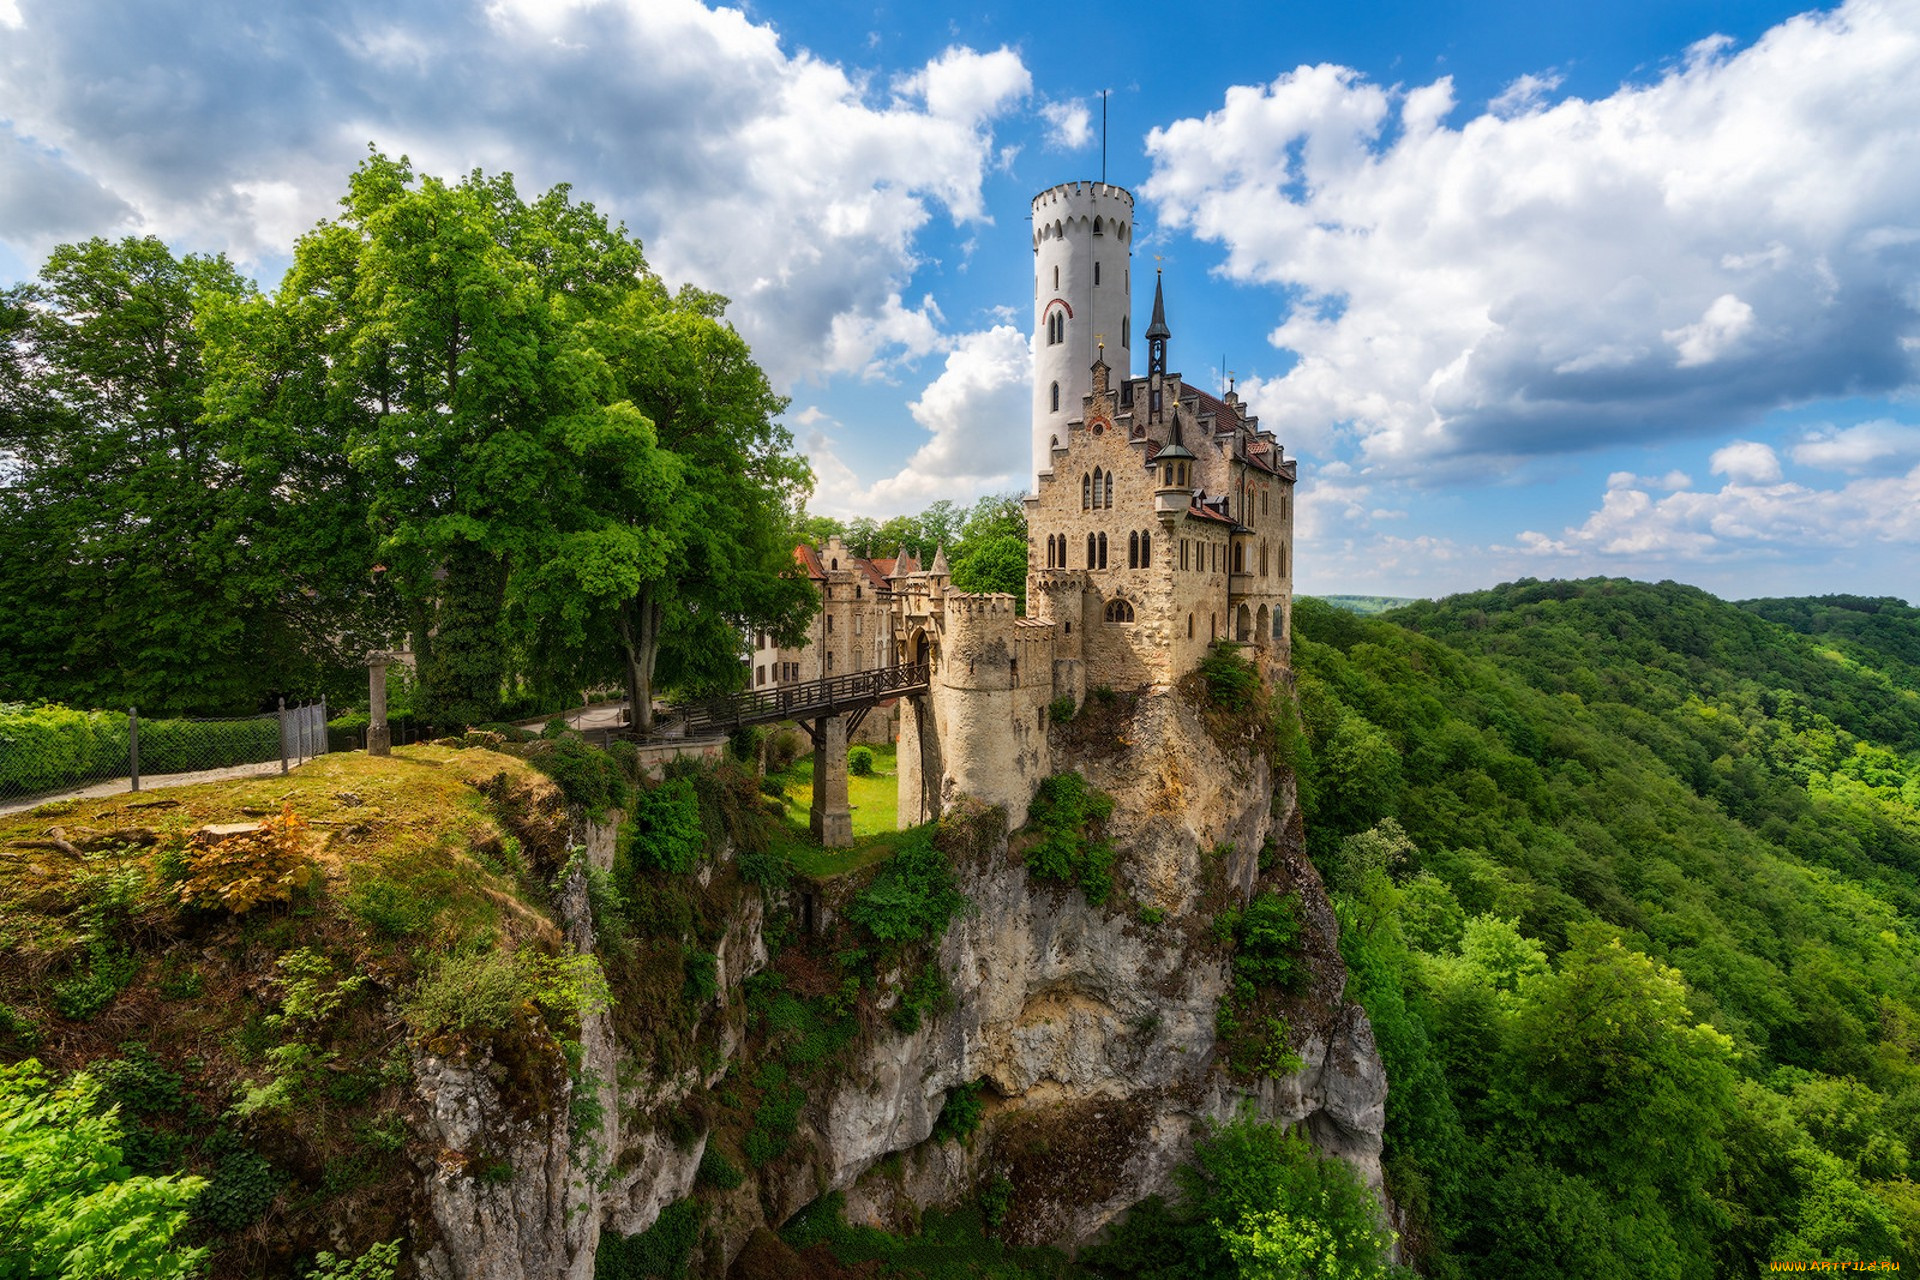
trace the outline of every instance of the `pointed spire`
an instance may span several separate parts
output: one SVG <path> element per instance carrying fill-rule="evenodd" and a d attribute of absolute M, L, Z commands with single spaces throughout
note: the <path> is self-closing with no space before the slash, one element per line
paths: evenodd
<path fill-rule="evenodd" d="M 936 575 L 947 576 L 951 573 L 944 552 L 943 546 L 936 546 L 936 552 L 931 567 L 931 572 Z"/>
<path fill-rule="evenodd" d="M 1163 290 L 1160 270 L 1156 268 L 1156 288 L 1151 321 L 1144 337 L 1149 341 L 1170 339 L 1171 335 L 1165 318 Z"/>

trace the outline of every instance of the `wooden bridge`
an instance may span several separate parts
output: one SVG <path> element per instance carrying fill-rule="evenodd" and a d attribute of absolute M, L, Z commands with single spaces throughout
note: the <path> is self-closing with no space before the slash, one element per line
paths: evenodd
<path fill-rule="evenodd" d="M 927 692 L 931 665 L 924 661 L 842 674 L 766 690 L 750 690 L 701 702 L 676 705 L 657 718 L 654 730 L 645 734 L 613 728 L 589 731 L 589 741 L 602 734 L 597 746 L 618 735 L 640 744 L 663 744 L 701 738 L 745 727 L 794 720 L 806 731 L 814 746 L 814 782 L 809 828 L 828 847 L 845 847 L 853 842 L 847 778 L 847 744 L 870 709 L 894 698 Z"/>
<path fill-rule="evenodd" d="M 826 716 L 850 716 L 849 732 L 874 705 L 905 695 L 927 691 L 930 664 L 919 662 L 843 674 L 767 690 L 752 690 L 672 709 L 669 718 L 684 724 L 687 735 L 732 729 L 793 719 L 805 723 Z"/>

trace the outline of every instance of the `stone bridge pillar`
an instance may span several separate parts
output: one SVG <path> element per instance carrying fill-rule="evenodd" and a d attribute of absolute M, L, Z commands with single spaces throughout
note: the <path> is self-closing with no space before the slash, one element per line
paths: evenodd
<path fill-rule="evenodd" d="M 810 829 L 825 848 L 852 846 L 853 836 L 848 791 L 847 753 L 848 723 L 844 716 L 830 715 L 817 718 L 809 728 L 814 743 L 813 796 L 810 811 Z"/>

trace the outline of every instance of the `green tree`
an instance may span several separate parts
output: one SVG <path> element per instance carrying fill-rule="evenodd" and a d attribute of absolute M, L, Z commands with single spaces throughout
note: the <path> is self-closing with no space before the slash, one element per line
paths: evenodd
<path fill-rule="evenodd" d="M 83 1073 L 56 1087 L 36 1060 L 0 1067 L 0 1277 L 17 1280 L 45 1277 L 80 1280 L 187 1277 L 198 1273 L 207 1250 L 180 1248 L 173 1239 L 186 1223 L 190 1206 L 206 1185 L 201 1178 L 132 1176 L 121 1159 L 118 1108 L 102 1109 L 100 1085 Z"/>
<path fill-rule="evenodd" d="M 223 257 L 176 256 L 150 237 L 60 246 L 50 257 L 37 284 L 11 290 L 0 305 L 5 390 L 0 396 L 0 586 L 0 692 L 100 706 L 133 702 L 153 711 L 253 711 L 269 694 L 312 691 L 333 655 L 343 580 L 365 595 L 364 561 L 337 547 L 304 558 L 288 554 L 277 534 L 302 522 L 275 518 L 304 499 L 276 471 L 251 465 L 234 446 L 232 424 L 205 414 L 204 344 L 195 311 L 244 302 L 254 290 Z"/>

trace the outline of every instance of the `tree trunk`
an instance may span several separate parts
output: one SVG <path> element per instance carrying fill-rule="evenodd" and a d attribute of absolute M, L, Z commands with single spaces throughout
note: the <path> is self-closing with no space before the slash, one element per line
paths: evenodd
<path fill-rule="evenodd" d="M 637 732 L 647 732 L 653 728 L 653 678 L 658 658 L 660 633 L 664 612 L 651 590 L 644 590 L 620 609 L 619 630 L 625 658 L 625 676 L 633 729 Z"/>

